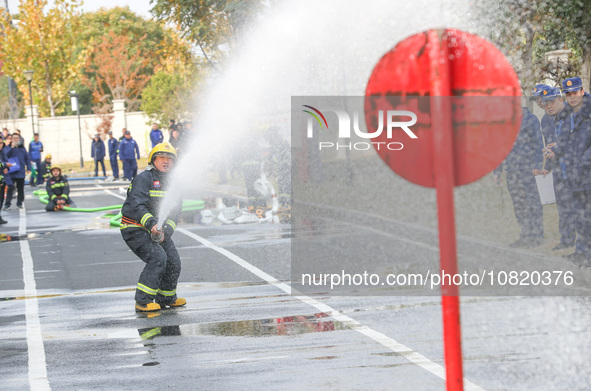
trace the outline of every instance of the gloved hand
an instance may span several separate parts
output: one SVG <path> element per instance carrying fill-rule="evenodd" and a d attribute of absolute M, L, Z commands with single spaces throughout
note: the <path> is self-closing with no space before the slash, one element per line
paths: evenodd
<path fill-rule="evenodd" d="M 164 233 L 162 229 L 160 230 L 159 231 L 156 225 L 154 225 L 151 230 L 151 237 L 154 242 L 161 243 L 164 241 Z"/>

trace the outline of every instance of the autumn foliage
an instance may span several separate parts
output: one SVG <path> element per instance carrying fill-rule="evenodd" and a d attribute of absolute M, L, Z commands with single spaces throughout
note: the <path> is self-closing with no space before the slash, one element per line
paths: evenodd
<path fill-rule="evenodd" d="M 93 100 L 100 105 L 103 102 L 119 99 L 128 99 L 128 104 L 137 101 L 143 89 L 150 79 L 150 74 L 146 72 L 146 68 L 152 63 L 149 53 L 143 53 L 140 45 L 126 35 L 116 35 L 113 31 L 102 37 L 98 45 L 94 46 L 87 59 L 85 66 L 86 73 L 81 82 L 92 90 Z M 145 39 L 147 35 L 143 35 L 140 41 Z"/>
<path fill-rule="evenodd" d="M 0 59 L 4 62 L 2 71 L 14 79 L 28 104 L 29 97 L 28 84 L 23 74 L 24 70 L 34 70 L 32 88 L 41 114 L 55 116 L 57 111 L 69 100 L 68 91 L 79 78 L 86 53 L 85 49 L 74 50 L 80 47 L 78 39 L 80 7 L 79 1 L 71 0 L 54 0 L 53 7 L 47 10 L 47 0 L 25 0 L 20 2 L 18 27 L 13 23 L 4 8 L 0 8 Z"/>

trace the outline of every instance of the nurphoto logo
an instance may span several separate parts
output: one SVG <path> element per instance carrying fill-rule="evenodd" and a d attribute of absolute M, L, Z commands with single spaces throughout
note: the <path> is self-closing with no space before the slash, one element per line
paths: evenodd
<path fill-rule="evenodd" d="M 409 128 L 417 122 L 417 117 L 415 113 L 405 110 L 379 110 L 377 115 L 378 121 L 378 125 L 375 131 L 367 132 L 363 132 L 359 124 L 359 115 L 358 111 L 353 111 L 353 120 L 351 125 L 351 117 L 347 111 L 340 109 L 324 109 L 324 113 L 335 113 L 338 120 L 338 138 L 343 140 L 335 142 L 323 141 L 319 142 L 319 150 L 328 149 L 342 149 L 367 150 L 374 146 L 378 151 L 381 148 L 387 148 L 390 150 L 402 150 L 404 146 L 401 142 L 393 141 L 394 130 L 401 129 L 412 139 L 417 139 L 416 134 Z M 309 115 L 307 122 L 307 138 L 314 138 L 314 124 L 317 122 L 321 129 L 329 130 L 328 123 L 324 114 L 317 108 L 307 105 L 301 105 L 307 109 L 301 110 Z M 383 141 L 361 142 L 348 142 L 351 137 L 351 128 L 357 137 L 364 139 L 373 139 L 382 135 L 385 127 L 387 142 Z"/>

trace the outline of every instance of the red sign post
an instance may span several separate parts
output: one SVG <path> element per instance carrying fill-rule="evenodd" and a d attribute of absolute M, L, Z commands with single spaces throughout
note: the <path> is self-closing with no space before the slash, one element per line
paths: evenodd
<path fill-rule="evenodd" d="M 418 113 L 418 126 L 412 128 L 418 138 L 405 143 L 404 148 L 398 152 L 382 148 L 376 151 L 392 170 L 411 182 L 424 186 L 436 188 L 439 228 L 440 262 L 442 273 L 453 276 L 458 273 L 455 229 L 454 186 L 470 183 L 480 178 L 498 166 L 510 151 L 519 131 L 521 121 L 520 92 L 519 81 L 512 67 L 494 45 L 476 36 L 457 30 L 431 30 L 407 38 L 380 59 L 370 77 L 366 90 L 366 96 L 373 110 L 366 110 L 367 128 L 373 128 L 376 122 L 375 111 L 397 109 L 388 106 L 389 102 L 409 102 L 415 97 L 429 97 L 430 105 L 428 113 Z M 442 278 L 441 286 L 447 391 L 463 390 L 463 382 L 459 293 L 458 285 Z M 381 134 L 376 141 L 386 141 L 387 134 Z M 421 122 L 421 116 L 429 118 Z"/>

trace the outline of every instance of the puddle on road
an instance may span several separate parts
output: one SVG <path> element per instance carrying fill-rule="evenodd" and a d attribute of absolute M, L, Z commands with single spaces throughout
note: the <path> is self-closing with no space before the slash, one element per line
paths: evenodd
<path fill-rule="evenodd" d="M 184 335 L 201 336 L 205 335 L 212 336 L 226 336 L 259 337 L 289 335 L 295 335 L 309 333 L 326 332 L 350 329 L 346 325 L 338 321 L 333 320 L 326 313 L 319 313 L 310 315 L 301 315 L 284 317 L 253 320 L 177 325 L 138 329 L 138 333 L 143 340 L 149 340 L 161 336 L 175 336 Z"/>

